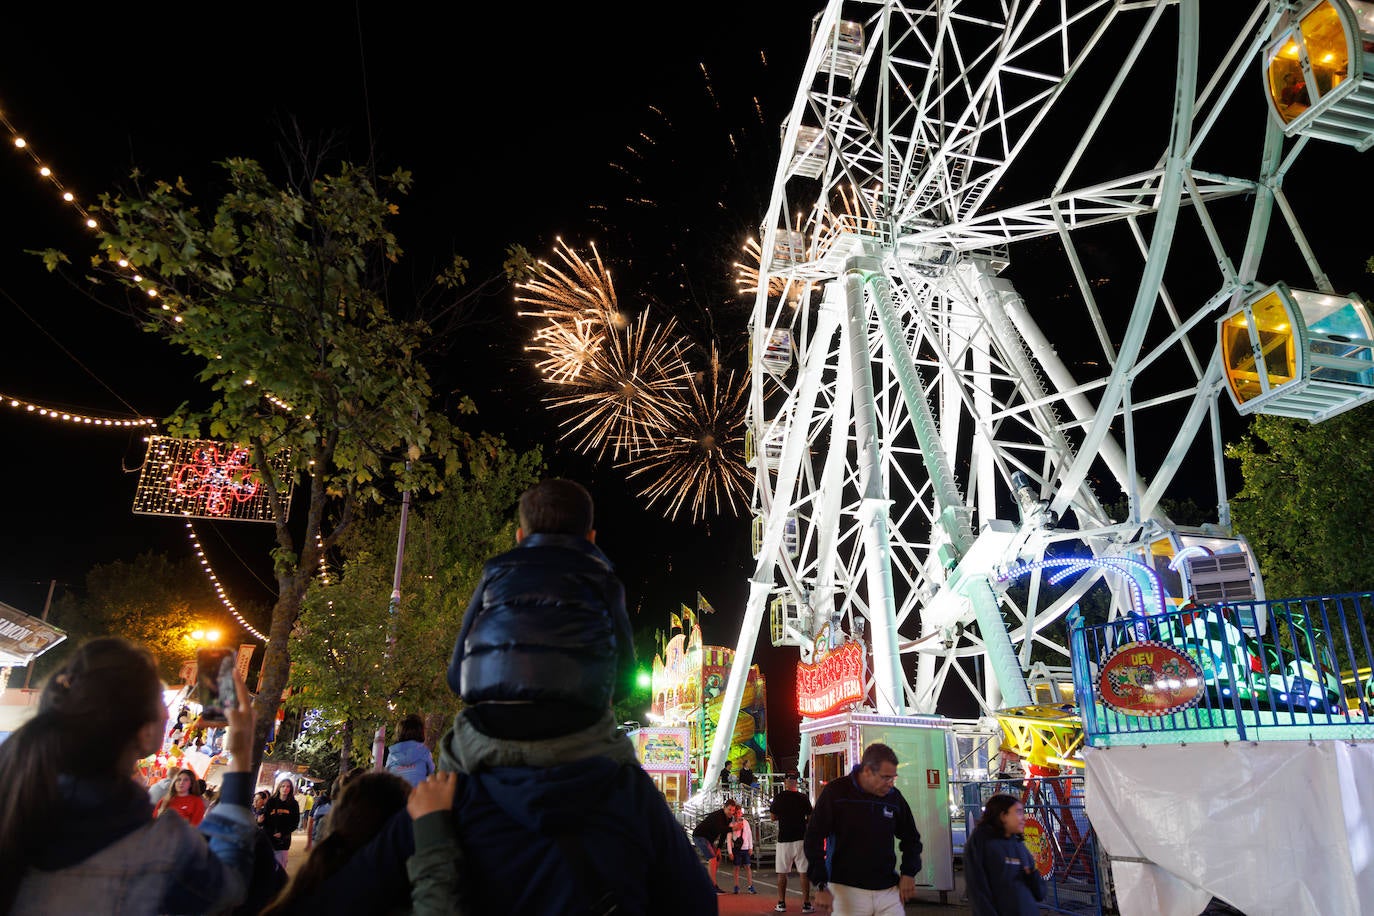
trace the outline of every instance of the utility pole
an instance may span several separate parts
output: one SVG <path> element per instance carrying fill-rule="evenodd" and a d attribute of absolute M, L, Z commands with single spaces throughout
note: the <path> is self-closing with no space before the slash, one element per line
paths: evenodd
<path fill-rule="evenodd" d="M 382 663 L 384 667 L 389 664 L 395 640 L 395 616 L 398 610 L 401 593 L 401 583 L 404 554 L 412 492 L 408 489 L 403 493 L 393 579 L 393 587 L 388 608 L 389 617 L 387 646 Z M 384 718 L 378 725 L 374 740 L 374 771 L 382 771 L 385 766 L 386 722 Z"/>
<path fill-rule="evenodd" d="M 47 622 L 56 583 L 56 579 L 51 579 L 41 616 L 42 622 Z M 27 691 L 30 687 L 33 670 L 33 660 L 27 666 L 24 688 Z"/>

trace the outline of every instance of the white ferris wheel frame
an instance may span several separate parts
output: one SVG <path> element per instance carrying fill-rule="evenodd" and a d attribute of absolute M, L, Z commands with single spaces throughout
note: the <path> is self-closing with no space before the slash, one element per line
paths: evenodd
<path fill-rule="evenodd" d="M 1088 574 L 1057 600 L 1037 608 L 1038 578 L 1023 609 L 1010 603 L 991 577 L 1004 564 L 1070 538 L 1104 554 L 1135 538 L 1154 516 L 1204 426 L 1210 434 L 1220 529 L 1230 527 L 1217 396 L 1223 383 L 1215 347 L 1198 344 L 1213 320 L 1252 289 L 1276 204 L 1319 289 L 1331 289 L 1283 191 L 1283 179 L 1307 140 L 1286 144 L 1281 130 L 1268 120 L 1253 178 L 1195 168 L 1195 157 L 1237 91 L 1255 91 L 1255 63 L 1283 13 L 1281 0 L 1259 0 L 1234 11 L 1234 40 L 1207 74 L 1199 66 L 1199 0 L 1082 0 L 1076 2 L 832 0 L 815 21 L 811 48 L 785 130 L 762 241 L 758 291 L 750 329 L 753 357 L 749 420 L 755 443 L 778 442 L 775 469 L 759 454 L 754 497 L 763 536 L 703 785 L 714 785 L 727 755 L 750 661 L 771 599 L 782 596 L 804 611 L 786 632 L 808 661 L 816 634 L 831 620 L 866 621 L 873 658 L 871 701 L 879 714 L 931 713 L 951 672 L 988 708 L 1029 703 L 1024 682 L 1006 671 L 1025 668 L 1035 641 L 1068 652 L 1042 635 L 1103 573 Z M 1102 124 L 1167 13 L 1177 10 L 1171 125 L 1154 167 L 1075 185 Z M 987 210 L 993 191 L 1112 28 L 1137 36 L 1045 194 L 1005 209 Z M 1020 242 L 1054 236 L 1063 247 L 1107 371 L 1079 382 L 1001 271 Z M 1110 331 L 1074 244 L 1080 229 L 1126 225 L 1143 262 L 1128 321 L 1120 333 Z M 1210 296 L 1178 301 L 1163 280 L 1180 211 L 1186 212 L 1215 254 L 1220 278 Z M 1170 446 L 1152 468 L 1140 466 L 1136 417 L 1167 405 L 1174 413 Z M 1015 470 L 1031 477 L 1041 499 L 1038 524 L 998 517 Z M 1248 224 L 1238 258 L 1232 258 L 1210 213 L 1221 201 L 1248 198 Z M 1129 518 L 1113 523 L 1094 494 L 1089 476 L 1099 460 L 1128 499 Z M 795 340 L 795 367 L 781 380 L 763 361 L 771 335 L 781 327 Z M 1168 357 L 1189 367 L 1172 389 L 1138 393 L 1139 381 Z M 846 80 L 838 23 L 861 22 L 867 39 Z M 783 233 L 805 229 L 806 251 L 795 263 L 772 264 Z M 956 660 L 986 655 L 993 678 L 979 688 Z M 799 173 L 798 163 L 825 143 L 820 174 Z M 848 192 L 857 212 L 834 213 L 837 188 Z M 917 653 L 915 683 L 908 682 L 899 656 Z M 798 541 L 795 558 L 783 549 L 790 523 Z M 1069 515 L 1077 527 L 1056 528 L 1043 521 Z"/>

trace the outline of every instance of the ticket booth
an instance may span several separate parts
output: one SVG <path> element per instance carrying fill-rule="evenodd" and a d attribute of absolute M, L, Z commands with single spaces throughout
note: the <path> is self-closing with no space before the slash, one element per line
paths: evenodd
<path fill-rule="evenodd" d="M 1318 0 L 1289 11 L 1263 54 L 1264 76 L 1271 113 L 1288 136 L 1306 135 L 1354 146 L 1362 152 L 1374 144 L 1374 9 L 1374 4 L 1363 0 Z"/>
<path fill-rule="evenodd" d="M 826 784 L 835 779 L 846 778 L 868 745 L 880 741 L 893 749 L 899 760 L 896 786 L 911 808 L 923 844 L 922 869 L 916 877 L 916 885 L 944 893 L 954 888 L 952 835 L 949 784 L 951 762 L 948 755 L 949 721 L 940 716 L 887 716 L 848 710 L 822 718 L 802 720 L 803 747 L 809 746 L 807 765 L 813 803 Z"/>
<path fill-rule="evenodd" d="M 1295 289 L 1279 283 L 1258 291 L 1218 321 L 1219 340 L 1225 376 L 1233 403 L 1241 414 L 1260 413 L 1306 419 L 1314 424 L 1374 398 L 1374 325 L 1368 306 L 1356 295 L 1345 296 Z"/>

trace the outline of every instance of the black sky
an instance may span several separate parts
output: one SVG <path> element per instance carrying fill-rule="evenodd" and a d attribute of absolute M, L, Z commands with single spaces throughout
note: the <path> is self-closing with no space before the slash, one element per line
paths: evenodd
<path fill-rule="evenodd" d="M 396 223 L 410 276 L 427 278 L 456 251 L 469 259 L 475 279 L 493 274 L 510 242 L 547 257 L 555 238 L 599 242 L 623 298 L 676 314 L 698 340 L 716 334 L 727 353 L 739 354 L 745 313 L 726 296 L 728 255 L 760 221 L 777 157 L 778 127 L 792 99 L 809 40 L 812 5 L 779 2 L 699 3 L 666 8 L 620 3 L 542 5 L 359 3 L 245 3 L 210 11 L 164 2 L 140 3 L 133 14 L 52 16 L 52 8 L 29 5 L 6 9 L 6 51 L 0 55 L 0 108 L 82 200 L 121 183 L 135 164 L 147 176 L 186 179 L 212 201 L 219 159 L 248 155 L 274 165 L 291 124 L 312 140 L 330 136 L 340 157 L 413 171 L 417 182 Z M 55 406 L 163 417 L 197 391 L 194 365 L 128 319 L 120 292 L 71 284 L 49 274 L 25 249 L 62 248 L 78 261 L 93 249 L 90 237 L 24 155 L 0 149 L 0 392 Z M 748 519 L 673 524 L 642 508 L 620 473 L 561 448 L 521 345 L 526 333 L 507 292 L 483 301 L 461 348 L 433 367 L 437 388 L 473 396 L 483 428 L 503 432 L 516 446 L 544 445 L 552 471 L 589 481 L 600 506 L 600 540 L 626 580 L 637 628 L 665 627 L 668 613 L 703 591 L 720 613 L 705 620 L 707 642 L 734 645 L 750 572 Z M 154 549 L 185 557 L 190 551 L 180 522 L 131 515 L 134 473 L 144 453 L 140 436 L 63 427 L 0 410 L 0 599 L 36 613 L 50 578 L 76 587 L 90 566 Z M 1290 190 L 1299 208 L 1329 194 L 1331 218 L 1305 223 L 1321 251 L 1342 240 L 1349 254 L 1325 262 L 1341 290 L 1362 285 L 1361 201 L 1369 200 L 1357 153 L 1339 148 L 1326 155 L 1332 172 L 1294 175 Z M 217 571 L 240 602 L 268 603 L 267 527 L 202 523 L 201 535 Z M 797 737 L 786 725 L 795 652 L 769 650 L 764 636 L 759 657 L 770 679 L 773 743 L 785 760 Z"/>
<path fill-rule="evenodd" d="M 546 257 L 558 235 L 578 244 L 596 240 L 613 267 L 622 300 L 678 311 L 699 341 L 718 333 L 729 350 L 743 338 L 743 312 L 719 301 L 712 264 L 759 223 L 776 157 L 777 131 L 809 40 L 810 13 L 784 3 L 696 4 L 669 12 L 621 3 L 527 7 L 457 4 L 242 4 L 210 12 L 155 1 L 129 17 L 74 17 L 58 22 L 43 9 L 7 10 L 8 51 L 0 57 L 0 108 L 79 199 L 88 201 L 124 181 L 133 167 L 157 179 L 183 177 L 211 201 L 221 159 L 248 155 L 275 167 L 291 132 L 331 143 L 338 157 L 412 170 L 416 180 L 396 225 L 406 256 L 395 288 L 421 283 L 457 252 L 470 260 L 474 280 L 497 272 L 505 245 L 517 242 Z M 183 400 L 202 396 L 192 380 L 197 366 L 130 321 L 121 291 L 71 284 L 46 272 L 29 250 L 60 247 L 79 264 L 93 249 L 90 236 L 26 157 L 8 146 L 0 157 L 0 389 L 6 395 L 87 412 L 165 416 Z M 620 472 L 562 448 L 521 348 L 526 333 L 505 290 L 479 303 L 477 319 L 460 348 L 433 366 L 437 389 L 470 395 L 479 407 L 477 423 L 522 447 L 542 444 L 552 471 L 588 481 L 598 502 L 600 541 L 625 578 L 636 628 L 667 627 L 667 614 L 702 591 L 720 612 L 704 621 L 708 642 L 734 645 L 749 572 L 748 518 L 674 524 L 643 508 Z M 183 557 L 191 552 L 180 522 L 130 514 L 142 435 L 77 429 L 0 411 L 0 473 L 9 484 L 0 504 L 0 599 L 37 614 L 50 579 L 78 588 L 90 566 L 154 549 Z M 240 603 L 270 604 L 269 527 L 203 522 L 197 525 L 217 572 Z M 720 212 L 709 226 L 683 210 L 706 194 L 721 198 L 723 181 L 744 199 L 743 212 Z M 790 653 L 765 652 L 762 658 L 775 685 L 774 711 L 790 703 Z"/>

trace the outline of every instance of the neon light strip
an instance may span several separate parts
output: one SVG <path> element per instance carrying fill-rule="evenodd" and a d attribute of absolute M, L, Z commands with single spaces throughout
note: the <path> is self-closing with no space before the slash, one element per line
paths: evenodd
<path fill-rule="evenodd" d="M 0 393 L 0 402 L 11 408 L 54 420 L 58 420 L 76 424 L 106 427 L 157 427 L 157 421 L 150 418 L 124 419 L 83 414 L 44 406 Z"/>
<path fill-rule="evenodd" d="M 243 629 L 264 643 L 270 642 L 270 638 L 260 632 L 245 620 L 229 598 L 222 584 L 218 579 L 209 562 L 194 530 L 193 524 L 187 520 L 186 525 L 189 538 L 195 549 L 197 558 L 205 571 L 221 602 Z"/>

